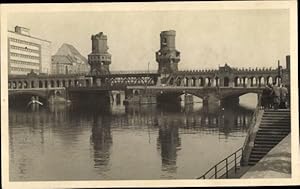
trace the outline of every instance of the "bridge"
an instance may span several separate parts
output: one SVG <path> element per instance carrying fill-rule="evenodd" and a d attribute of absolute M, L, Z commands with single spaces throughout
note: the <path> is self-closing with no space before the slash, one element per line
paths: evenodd
<path fill-rule="evenodd" d="M 156 60 L 158 63 L 158 71 L 110 71 L 109 66 L 111 63 L 111 56 L 107 51 L 107 38 L 102 32 L 92 36 L 92 51 L 88 58 L 91 69 L 89 73 L 85 74 L 49 75 L 36 74 L 32 72 L 26 75 L 9 75 L 8 88 L 10 96 L 21 95 L 35 95 L 47 99 L 53 96 L 60 96 L 66 99 L 78 99 L 75 101 L 82 101 L 82 98 L 96 98 L 97 95 L 89 95 L 92 94 L 100 94 L 109 98 L 109 93 L 114 90 L 125 91 L 126 100 L 130 102 L 135 100 L 136 95 L 146 103 L 156 102 L 156 100 L 152 101 L 151 99 L 156 99 L 167 100 L 174 99 L 183 94 L 190 94 L 201 98 L 206 102 L 213 102 L 226 99 L 236 99 L 240 96 L 247 93 L 255 93 L 260 94 L 267 84 L 275 84 L 285 83 L 289 88 L 290 78 L 290 56 L 286 56 L 286 68 L 283 68 L 278 61 L 278 66 L 274 68 L 235 68 L 231 67 L 227 64 L 216 69 L 188 70 L 178 70 L 178 64 L 180 60 L 180 52 L 175 49 L 175 31 L 171 30 L 161 32 L 160 37 L 160 50 L 156 52 Z"/>

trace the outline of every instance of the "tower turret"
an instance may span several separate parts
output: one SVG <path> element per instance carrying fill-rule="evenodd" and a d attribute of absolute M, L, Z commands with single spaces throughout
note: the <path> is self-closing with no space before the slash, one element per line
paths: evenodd
<path fill-rule="evenodd" d="M 106 74 L 110 73 L 109 68 L 110 63 L 111 65 L 111 55 L 112 54 L 108 53 L 107 38 L 108 37 L 102 33 L 104 32 L 101 32 L 95 35 L 92 35 L 91 39 L 92 41 L 92 51 L 88 56 L 88 63 L 89 63 L 91 67 L 91 71 L 90 71 L 92 75 Z"/>
<path fill-rule="evenodd" d="M 156 52 L 156 61 L 158 62 L 159 66 L 158 71 L 159 73 L 168 74 L 175 72 L 178 70 L 178 63 L 180 60 L 180 52 L 176 50 L 175 44 L 175 40 L 176 32 L 177 31 L 171 30 L 167 31 L 162 31 L 160 34 L 160 50 Z"/>

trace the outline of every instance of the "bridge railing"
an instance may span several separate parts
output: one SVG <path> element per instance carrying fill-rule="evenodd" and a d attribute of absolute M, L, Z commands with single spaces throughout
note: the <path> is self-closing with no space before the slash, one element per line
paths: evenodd
<path fill-rule="evenodd" d="M 243 148 L 239 148 L 239 149 L 218 163 L 207 171 L 206 173 L 199 177 L 196 178 L 199 179 L 218 179 L 225 176 L 227 178 L 229 178 L 229 171 L 233 169 L 234 169 L 235 174 L 240 166 L 241 166 L 240 161 L 242 157 L 243 153 Z"/>

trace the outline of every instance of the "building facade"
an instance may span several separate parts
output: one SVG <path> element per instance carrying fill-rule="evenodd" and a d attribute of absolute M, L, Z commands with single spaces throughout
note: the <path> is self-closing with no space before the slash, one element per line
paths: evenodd
<path fill-rule="evenodd" d="M 52 58 L 52 74 L 80 74 L 89 73 L 90 69 L 90 66 L 86 63 L 78 62 L 71 57 L 70 56 L 62 55 L 53 55 Z"/>
<path fill-rule="evenodd" d="M 33 71 L 38 74 L 51 74 L 51 42 L 46 40 L 31 36 L 30 34 L 30 30 L 27 28 L 16 26 L 14 31 L 8 31 L 8 73 L 11 75 L 25 75 Z"/>
<path fill-rule="evenodd" d="M 80 54 L 80 53 L 74 46 L 70 44 L 64 43 L 58 50 L 55 55 L 52 56 L 52 74 L 86 74 L 90 72 L 90 67 L 88 63 L 86 58 Z"/>

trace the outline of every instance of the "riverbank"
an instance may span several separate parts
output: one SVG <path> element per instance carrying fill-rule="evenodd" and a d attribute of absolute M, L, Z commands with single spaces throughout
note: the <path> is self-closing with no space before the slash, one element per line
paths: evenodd
<path fill-rule="evenodd" d="M 246 173 L 241 176 L 242 179 L 253 178 L 290 178 L 291 176 L 291 134 L 290 134 L 286 137 L 278 144 L 264 157 L 254 166 L 248 169 Z"/>

